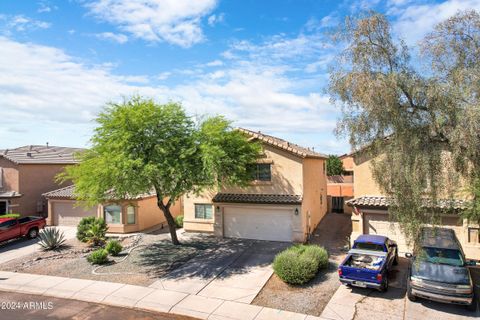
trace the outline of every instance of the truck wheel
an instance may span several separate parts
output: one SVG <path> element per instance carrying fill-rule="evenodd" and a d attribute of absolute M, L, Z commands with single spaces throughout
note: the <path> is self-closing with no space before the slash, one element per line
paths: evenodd
<path fill-rule="evenodd" d="M 37 237 L 38 235 L 38 229 L 34 228 L 33 228 L 29 230 L 28 234 L 28 238 L 33 239 Z"/>
<path fill-rule="evenodd" d="M 386 277 L 384 281 L 379 290 L 381 292 L 386 292 L 388 289 L 388 277 Z"/>
<path fill-rule="evenodd" d="M 414 294 L 413 296 L 412 290 L 410 286 L 410 284 L 408 280 L 407 281 L 407 297 L 409 301 L 415 302 L 417 299 L 417 298 Z"/>
<path fill-rule="evenodd" d="M 475 293 L 472 300 L 472 303 L 466 306 L 467 310 L 473 312 L 475 312 L 477 309 L 477 296 Z"/>

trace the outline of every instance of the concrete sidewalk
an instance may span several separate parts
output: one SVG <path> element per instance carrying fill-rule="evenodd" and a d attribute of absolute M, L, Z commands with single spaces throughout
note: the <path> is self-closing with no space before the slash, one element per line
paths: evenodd
<path fill-rule="evenodd" d="M 326 319 L 317 317 L 232 301 L 222 299 L 189 294 L 175 291 L 108 282 L 29 274 L 0 271 L 0 290 L 41 295 L 99 303 L 123 307 L 136 308 L 145 310 L 185 315 L 201 319 L 228 320 L 315 320 Z"/>

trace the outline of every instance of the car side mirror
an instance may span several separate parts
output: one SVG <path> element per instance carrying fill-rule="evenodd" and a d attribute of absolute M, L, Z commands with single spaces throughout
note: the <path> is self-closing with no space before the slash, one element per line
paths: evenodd
<path fill-rule="evenodd" d="M 412 258 L 413 257 L 412 253 L 405 253 L 405 257 L 408 258 Z"/>
<path fill-rule="evenodd" d="M 466 263 L 466 265 L 471 266 L 476 266 L 477 264 L 475 260 L 467 260 Z"/>

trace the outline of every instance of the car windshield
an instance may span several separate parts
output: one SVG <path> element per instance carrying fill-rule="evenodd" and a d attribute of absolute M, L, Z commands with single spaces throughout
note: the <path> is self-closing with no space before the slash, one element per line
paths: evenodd
<path fill-rule="evenodd" d="M 428 247 L 423 247 L 424 257 L 427 262 L 434 263 L 450 265 L 455 266 L 464 266 L 464 261 L 461 253 L 459 250 Z"/>
<path fill-rule="evenodd" d="M 383 245 L 379 244 L 372 243 L 366 242 L 358 242 L 357 244 L 356 242 L 354 248 L 357 249 L 368 250 L 375 251 L 379 251 L 384 252 L 384 248 Z"/>

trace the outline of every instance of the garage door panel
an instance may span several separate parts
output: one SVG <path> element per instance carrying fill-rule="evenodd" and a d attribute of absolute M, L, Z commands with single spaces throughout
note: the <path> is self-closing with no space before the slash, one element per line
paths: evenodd
<path fill-rule="evenodd" d="M 55 217 L 54 216 L 54 221 L 56 225 L 70 226 L 76 226 L 80 221 L 83 217 L 92 216 L 96 216 L 96 211 L 97 211 L 96 207 L 91 209 L 86 209 L 80 206 L 75 208 L 75 202 L 59 202 L 57 203 L 53 203 L 53 209 Z"/>
<path fill-rule="evenodd" d="M 292 210 L 286 209 L 279 209 L 255 207 L 248 208 L 234 207 L 226 207 L 224 211 L 224 233 L 225 237 L 241 238 L 262 240 L 277 241 L 292 241 Z"/>
<path fill-rule="evenodd" d="M 407 251 L 407 242 L 405 237 L 400 227 L 399 223 L 395 222 L 390 222 L 387 214 L 365 214 L 364 219 L 365 227 L 365 234 L 374 234 L 386 236 L 393 240 L 395 240 L 399 246 L 400 251 Z"/>

